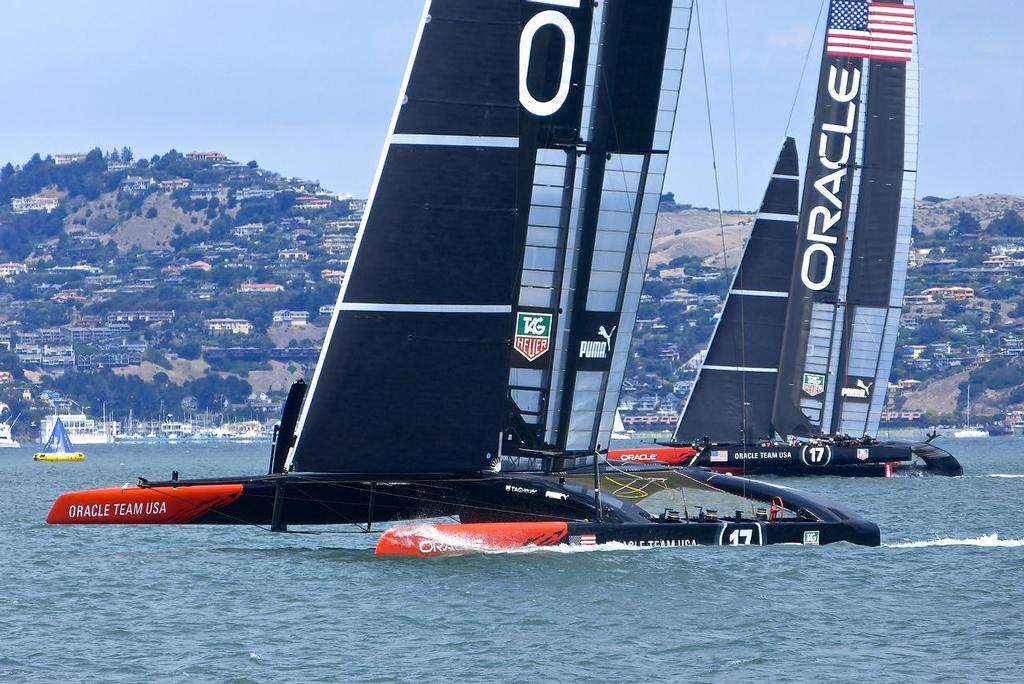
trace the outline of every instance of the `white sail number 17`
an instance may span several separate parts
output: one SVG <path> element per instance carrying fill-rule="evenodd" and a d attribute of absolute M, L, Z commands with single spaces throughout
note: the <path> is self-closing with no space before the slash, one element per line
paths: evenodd
<path fill-rule="evenodd" d="M 520 45 L 519 84 L 519 96 L 522 106 L 529 112 L 537 116 L 551 116 L 560 110 L 568 97 L 572 78 L 572 70 L 576 39 L 574 28 L 568 17 L 561 11 L 550 9 L 540 12 L 528 21 L 522 31 Z M 529 69 L 535 37 L 540 30 L 549 26 L 561 32 L 564 38 L 564 50 L 558 89 L 550 100 L 540 100 L 531 92 L 528 81 Z M 575 9 L 579 9 L 581 0 L 527 0 L 532 3 Z"/>
<path fill-rule="evenodd" d="M 750 545 L 752 541 L 753 530 L 749 529 L 738 529 L 732 531 L 728 537 L 730 545 Z"/>

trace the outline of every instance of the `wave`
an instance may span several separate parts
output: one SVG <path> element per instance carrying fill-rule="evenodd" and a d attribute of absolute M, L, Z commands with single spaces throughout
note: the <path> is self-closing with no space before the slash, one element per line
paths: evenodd
<path fill-rule="evenodd" d="M 919 548 L 949 546 L 1005 547 L 1024 547 L 1024 539 L 1000 539 L 997 531 L 989 535 L 983 535 L 978 537 L 962 539 L 954 538 L 942 538 L 931 540 L 916 541 L 884 545 L 888 548 Z"/>
<path fill-rule="evenodd" d="M 1004 474 L 998 473 L 996 474 L 988 474 L 986 477 L 1015 479 L 1024 478 L 1024 474 Z"/>

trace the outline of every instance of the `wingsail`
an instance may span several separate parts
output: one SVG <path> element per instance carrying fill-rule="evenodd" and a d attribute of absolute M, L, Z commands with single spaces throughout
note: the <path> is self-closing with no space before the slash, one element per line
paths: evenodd
<path fill-rule="evenodd" d="M 654 228 L 674 122 L 692 8 L 690 0 L 583 2 L 470 2 L 435 0 L 426 9 L 400 101 L 332 322 L 298 427 L 298 438 L 286 467 L 304 471 L 471 472 L 492 466 L 501 454 L 535 451 L 590 455 L 610 437 Z M 380 450 L 380 437 L 408 448 Z"/>
<path fill-rule="evenodd" d="M 791 285 L 779 379 L 771 421 L 779 435 L 810 436 L 825 433 L 874 434 L 878 427 L 895 349 L 906 276 L 915 193 L 918 134 L 918 88 L 914 2 L 832 1 L 822 62 L 798 230 L 799 238 Z"/>

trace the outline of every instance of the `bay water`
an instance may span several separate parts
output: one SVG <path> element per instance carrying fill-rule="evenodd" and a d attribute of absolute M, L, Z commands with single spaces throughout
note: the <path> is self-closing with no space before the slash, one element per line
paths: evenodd
<path fill-rule="evenodd" d="M 994 438 L 939 441 L 966 466 L 963 478 L 913 477 L 891 479 L 793 478 L 778 481 L 840 501 L 882 526 L 883 547 L 696 547 L 635 550 L 555 550 L 436 559 L 383 559 L 372 556 L 376 537 L 340 527 L 307 534 L 274 534 L 255 527 L 182 526 L 47 526 L 43 519 L 59 492 L 134 482 L 139 475 L 163 480 L 177 469 L 183 478 L 264 473 L 270 456 L 268 445 L 91 446 L 85 463 L 34 463 L 31 446 L 0 451 L 0 682 L 98 682 L 573 681 L 992 681 L 1020 682 L 1019 655 L 1024 649 L 1024 439 Z"/>

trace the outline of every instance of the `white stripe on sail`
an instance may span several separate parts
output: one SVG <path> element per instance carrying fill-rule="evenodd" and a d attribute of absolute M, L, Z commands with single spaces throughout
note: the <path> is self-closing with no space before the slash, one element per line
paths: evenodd
<path fill-rule="evenodd" d="M 437 146 L 481 147 L 494 148 L 519 148 L 519 139 L 515 137 L 461 136 L 453 135 L 405 134 L 394 134 L 391 139 L 391 144 L 412 145 Z"/>
<path fill-rule="evenodd" d="M 799 216 L 795 214 L 785 214 L 766 212 L 759 212 L 756 216 L 756 220 L 765 220 L 789 222 L 799 222 Z"/>
<path fill-rule="evenodd" d="M 739 295 L 764 297 L 785 298 L 789 298 L 789 293 L 785 291 L 767 291 L 743 289 L 735 289 L 730 291 L 730 295 L 734 294 Z"/>
<path fill-rule="evenodd" d="M 703 365 L 702 370 L 711 370 L 718 371 L 739 372 L 770 373 L 777 373 L 779 369 L 775 368 L 754 367 L 734 366 Z"/>
<path fill-rule="evenodd" d="M 469 305 L 447 304 L 422 304 L 342 302 L 337 305 L 339 311 L 395 312 L 410 313 L 419 313 L 423 312 L 436 313 L 470 313 L 493 314 L 506 314 L 511 313 L 512 309 L 511 305 Z"/>

